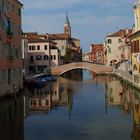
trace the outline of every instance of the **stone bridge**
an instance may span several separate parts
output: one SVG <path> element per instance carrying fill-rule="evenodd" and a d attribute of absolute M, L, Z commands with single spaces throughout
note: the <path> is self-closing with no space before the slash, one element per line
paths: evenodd
<path fill-rule="evenodd" d="M 71 63 L 59 66 L 52 67 L 50 73 L 51 71 L 51 75 L 60 75 L 64 74 L 64 73 L 74 69 L 87 69 L 94 72 L 98 74 L 113 72 L 113 67 L 109 67 L 102 65 L 90 63 L 84 62 L 74 62 L 76 63 Z"/>

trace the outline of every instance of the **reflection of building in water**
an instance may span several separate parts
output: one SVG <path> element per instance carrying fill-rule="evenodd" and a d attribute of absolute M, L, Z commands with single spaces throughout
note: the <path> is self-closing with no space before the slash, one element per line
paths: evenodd
<path fill-rule="evenodd" d="M 3 140 L 24 140 L 23 129 L 23 124 L 24 118 L 23 111 L 24 113 L 23 108 L 23 99 L 21 95 L 20 97 L 16 97 L 16 99 L 9 99 L 1 100 L 0 103 L 0 139 Z"/>
<path fill-rule="evenodd" d="M 121 100 L 120 95 L 120 94 L 122 90 L 122 86 L 119 81 L 118 81 L 114 79 L 113 78 L 111 82 L 110 80 L 107 84 L 106 82 L 106 86 L 107 90 L 106 88 L 107 92 L 108 104 L 113 105 L 120 105 Z"/>
<path fill-rule="evenodd" d="M 50 110 L 52 102 L 52 98 L 54 98 L 53 95 L 54 95 L 53 91 L 54 93 L 55 88 L 53 88 L 51 83 L 48 83 L 44 88 L 40 89 L 34 89 L 30 90 L 29 105 L 29 109 L 33 111 L 33 110 L 48 111 Z M 57 93 L 56 90 L 55 93 Z M 56 98 L 55 99 L 56 101 Z"/>
<path fill-rule="evenodd" d="M 132 113 L 133 111 L 133 100 L 131 89 L 130 91 L 127 87 L 123 86 L 123 88 L 121 92 L 120 91 L 121 103 L 123 108 L 126 113 Z"/>
<path fill-rule="evenodd" d="M 72 106 L 72 95 L 70 95 L 71 91 L 67 86 L 63 86 L 61 85 L 60 87 L 60 83 L 58 81 L 56 82 L 51 82 L 47 84 L 44 88 L 40 89 L 33 89 L 29 91 L 29 102 L 26 101 L 27 105 L 28 104 L 30 112 L 31 111 L 43 111 L 47 112 L 51 110 L 54 106 L 56 108 L 58 106 L 68 106 L 68 109 L 71 110 Z"/>
<path fill-rule="evenodd" d="M 92 79 L 96 77 L 97 75 L 95 72 L 91 71 L 89 71 L 90 75 L 91 80 Z"/>
<path fill-rule="evenodd" d="M 122 86 L 118 80 L 116 80 L 112 79 L 112 81 L 107 83 L 106 86 L 108 101 L 109 104 L 112 105 L 121 105 L 123 109 L 126 113 L 133 114 L 133 131 L 131 135 L 131 136 L 133 139 L 134 140 L 140 140 L 140 96 L 139 92 L 135 91 L 134 89 L 132 90 L 124 85 L 122 83 Z"/>
<path fill-rule="evenodd" d="M 139 92 L 135 93 L 133 95 L 133 114 L 134 120 L 133 131 L 132 136 L 134 140 L 140 140 L 140 96 Z"/>

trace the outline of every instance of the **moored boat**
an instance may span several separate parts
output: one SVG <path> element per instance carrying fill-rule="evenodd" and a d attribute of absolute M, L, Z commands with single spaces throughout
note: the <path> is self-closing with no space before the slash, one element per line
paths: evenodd
<path fill-rule="evenodd" d="M 45 86 L 45 83 L 46 81 L 42 79 L 34 78 L 35 79 L 30 79 L 25 82 L 25 85 L 29 88 L 41 88 Z"/>

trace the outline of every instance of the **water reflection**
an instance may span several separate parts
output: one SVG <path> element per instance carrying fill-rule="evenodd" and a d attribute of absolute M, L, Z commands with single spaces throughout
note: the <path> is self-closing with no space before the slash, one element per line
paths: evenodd
<path fill-rule="evenodd" d="M 24 140 L 23 131 L 24 118 L 23 101 L 23 96 L 18 96 L 11 99 L 10 97 L 10 99 L 0 100 L 0 139 L 3 140 Z"/>
<path fill-rule="evenodd" d="M 73 80 L 80 81 L 88 80 L 93 79 L 96 77 L 96 73 L 93 72 L 89 70 L 85 69 L 75 69 L 73 70 L 72 70 L 63 74 L 62 77 Z"/>
<path fill-rule="evenodd" d="M 27 110 L 31 112 L 40 111 L 47 113 L 52 110 L 55 109 L 60 106 L 64 106 L 68 107 L 69 115 L 72 107 L 73 101 L 72 89 L 71 89 L 65 85 L 64 87 L 61 83 L 61 82 L 56 81 L 58 82 L 53 82 L 47 83 L 45 87 L 41 89 L 31 89 L 27 90 L 26 95 L 26 99 L 27 97 L 28 102 L 26 102 L 26 107 L 28 107 L 28 109 Z M 28 113 L 29 115 L 29 112 Z"/>
<path fill-rule="evenodd" d="M 133 116 L 133 130 L 131 134 L 131 138 L 135 140 L 140 140 L 140 92 L 133 89 L 124 85 L 124 84 L 114 78 L 110 78 L 110 81 L 106 83 L 105 84 L 106 91 L 107 95 L 107 101 L 108 105 L 119 106 L 123 109 L 124 112 L 128 114 L 132 114 Z"/>
<path fill-rule="evenodd" d="M 51 82 L 47 83 L 45 87 L 41 89 L 26 89 L 24 95 L 18 96 L 12 98 L 0 100 L 0 140 L 38 140 L 42 139 L 55 140 L 61 139 L 62 140 L 79 139 L 83 140 L 102 139 L 106 140 L 111 139 L 115 140 L 120 139 L 127 139 L 140 140 L 140 93 L 137 91 L 126 86 L 122 83 L 114 78 L 110 77 L 105 77 L 101 76 L 89 81 L 84 81 L 78 82 L 60 77 L 59 76 L 57 82 Z M 79 73 L 79 80 L 83 79 Z M 76 78 L 78 81 L 78 73 Z"/>

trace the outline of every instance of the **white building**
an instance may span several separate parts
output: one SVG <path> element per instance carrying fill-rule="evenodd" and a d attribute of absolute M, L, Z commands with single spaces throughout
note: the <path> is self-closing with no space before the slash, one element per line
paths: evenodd
<path fill-rule="evenodd" d="M 128 37 L 132 32 L 132 30 L 128 29 L 122 29 L 124 30 L 119 30 L 119 31 L 106 36 L 104 43 L 104 45 L 106 49 L 106 56 L 105 54 L 106 65 L 113 65 L 114 63 L 115 61 L 115 63 L 120 62 L 123 60 L 130 60 L 131 58 L 131 48 L 129 44 Z"/>
<path fill-rule="evenodd" d="M 90 53 L 84 53 L 82 56 L 82 61 L 83 61 L 87 62 L 90 61 Z"/>
<path fill-rule="evenodd" d="M 50 67 L 57 66 L 61 64 L 61 60 L 60 53 L 58 49 L 57 47 L 56 49 L 56 43 L 48 40 L 49 39 L 41 39 L 37 37 L 30 36 L 28 39 L 28 51 L 29 67 L 29 72 L 32 73 L 38 73 L 45 72 L 46 69 Z"/>

